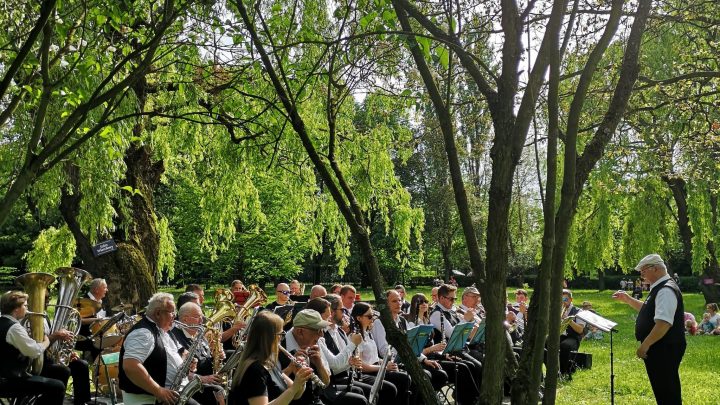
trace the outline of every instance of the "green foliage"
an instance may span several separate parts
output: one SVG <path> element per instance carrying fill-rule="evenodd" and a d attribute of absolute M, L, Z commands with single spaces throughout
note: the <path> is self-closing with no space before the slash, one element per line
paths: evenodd
<path fill-rule="evenodd" d="M 619 264 L 621 268 L 627 271 L 632 270 L 639 259 L 652 252 L 664 252 L 667 234 L 666 230 L 667 218 L 663 200 L 667 197 L 667 193 L 658 180 L 650 180 L 646 187 L 629 197 L 626 204 L 626 215 L 624 219 L 623 242 L 621 249 Z"/>
<path fill-rule="evenodd" d="M 701 274 L 710 258 L 710 254 L 707 248 L 708 244 L 714 241 L 712 225 L 712 216 L 709 199 L 708 186 L 702 180 L 697 180 L 687 186 L 688 216 L 690 220 L 690 226 L 692 230 L 692 269 L 694 274 Z"/>
<path fill-rule="evenodd" d="M 65 226 L 59 229 L 52 227 L 43 230 L 33 244 L 33 249 L 26 254 L 28 272 L 44 272 L 54 274 L 55 270 L 60 267 L 66 267 L 71 265 L 75 254 L 76 247 L 74 237 L 67 227 Z"/>

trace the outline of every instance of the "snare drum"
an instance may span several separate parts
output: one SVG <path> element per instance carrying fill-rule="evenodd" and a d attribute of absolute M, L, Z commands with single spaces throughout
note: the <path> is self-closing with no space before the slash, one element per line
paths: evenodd
<path fill-rule="evenodd" d="M 93 344 L 95 348 L 100 350 L 113 347 L 119 344 L 123 339 L 123 335 L 118 331 L 117 325 L 113 325 L 106 331 L 104 333 L 102 337 L 98 336 L 93 339 Z M 103 326 L 108 322 L 108 318 L 103 320 L 95 321 L 90 325 L 90 329 L 93 335 L 103 328 Z"/>
<path fill-rule="evenodd" d="M 98 381 L 95 383 L 99 391 L 105 395 L 110 394 L 110 385 L 118 381 L 119 373 L 119 352 L 115 352 L 113 353 L 109 353 L 101 356 L 102 360 L 97 362 L 96 362 Z"/>

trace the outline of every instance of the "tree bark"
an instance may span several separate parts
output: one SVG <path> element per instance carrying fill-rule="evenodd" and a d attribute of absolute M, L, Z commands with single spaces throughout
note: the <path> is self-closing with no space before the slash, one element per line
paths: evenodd
<path fill-rule="evenodd" d="M 662 179 L 667 185 L 672 193 L 677 209 L 677 224 L 683 248 L 683 257 L 688 265 L 692 265 L 692 241 L 693 233 L 690 224 L 688 212 L 686 183 L 683 178 L 676 176 L 663 175 Z"/>

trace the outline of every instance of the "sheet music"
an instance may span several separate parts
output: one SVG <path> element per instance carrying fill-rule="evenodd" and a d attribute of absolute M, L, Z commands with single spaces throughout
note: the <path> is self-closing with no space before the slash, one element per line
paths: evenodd
<path fill-rule="evenodd" d="M 588 324 L 592 325 L 605 332 L 609 332 L 618 324 L 591 311 L 581 310 L 576 315 L 576 317 L 583 320 Z"/>

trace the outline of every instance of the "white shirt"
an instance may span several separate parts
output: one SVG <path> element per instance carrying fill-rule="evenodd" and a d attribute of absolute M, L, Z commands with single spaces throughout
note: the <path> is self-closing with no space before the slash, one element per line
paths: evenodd
<path fill-rule="evenodd" d="M 452 334 L 454 327 L 440 311 L 434 311 L 430 316 L 430 323 L 438 330 L 443 330 L 440 326 L 442 321 L 444 325 L 444 333 L 445 337 L 449 340 Z M 449 309 L 444 307 L 442 304 L 438 303 L 437 306 L 444 311 L 449 312 L 455 311 L 453 308 Z"/>
<path fill-rule="evenodd" d="M 106 312 L 105 310 L 101 308 L 96 314 L 96 317 L 99 318 L 105 318 L 106 316 Z M 88 292 L 88 297 L 92 300 L 101 304 L 102 304 L 102 300 L 97 299 L 91 292 Z"/>
<path fill-rule="evenodd" d="M 25 327 L 20 324 L 17 319 L 9 315 L 1 315 L 4 317 L 11 320 L 13 323 L 9 329 L 6 336 L 6 342 L 20 351 L 23 355 L 32 359 L 40 357 L 43 353 L 45 349 L 42 344 L 39 343 L 30 337 Z"/>
<path fill-rule="evenodd" d="M 655 312 L 654 319 L 655 321 L 662 320 L 669 323 L 671 325 L 673 324 L 675 312 L 677 308 L 677 299 L 674 291 L 669 288 L 661 288 L 656 296 L 655 303 Z M 650 291 L 660 283 L 671 278 L 670 276 L 666 274 L 651 285 Z"/>
<path fill-rule="evenodd" d="M 292 352 L 300 349 L 300 347 L 293 335 L 294 328 L 291 328 L 287 333 L 285 337 L 285 341 L 286 343 L 285 347 L 288 352 Z M 329 371 L 330 367 L 328 361 L 325 356 L 323 351 L 321 347 L 320 354 L 322 364 L 325 369 Z M 323 346 L 325 344 L 323 338 Z M 319 341 L 317 346 L 320 346 Z"/>
<path fill-rule="evenodd" d="M 141 362 L 145 362 L 154 349 L 155 341 L 153 334 L 149 329 L 141 328 L 133 331 L 127 335 L 123 344 L 125 351 L 124 358 L 131 358 Z M 158 328 L 166 353 L 167 368 L 164 387 L 170 387 L 174 379 L 177 372 L 183 361 L 179 353 L 179 347 L 167 332 L 160 328 Z M 152 395 L 144 394 L 133 394 L 123 391 L 123 400 L 125 404 L 142 404 L 156 401 Z M 181 385 L 183 386 L 188 382 L 186 377 Z M 147 318 L 149 320 L 154 323 L 153 319 Z"/>
<path fill-rule="evenodd" d="M 337 374 L 347 370 L 350 368 L 349 360 L 356 347 L 352 341 L 348 340 L 347 344 L 338 336 L 337 338 L 331 334 L 331 336 L 339 349 L 339 353 L 336 355 L 329 350 L 326 343 L 325 338 L 320 338 L 318 341 L 318 345 L 322 353 L 323 358 L 327 360 L 329 367 L 333 374 Z M 343 348 L 340 348 L 342 344 Z"/>
<path fill-rule="evenodd" d="M 364 363 L 369 364 L 378 364 L 381 360 L 379 357 L 376 343 L 367 332 L 364 337 L 363 341 L 358 347 L 358 354 Z"/>

